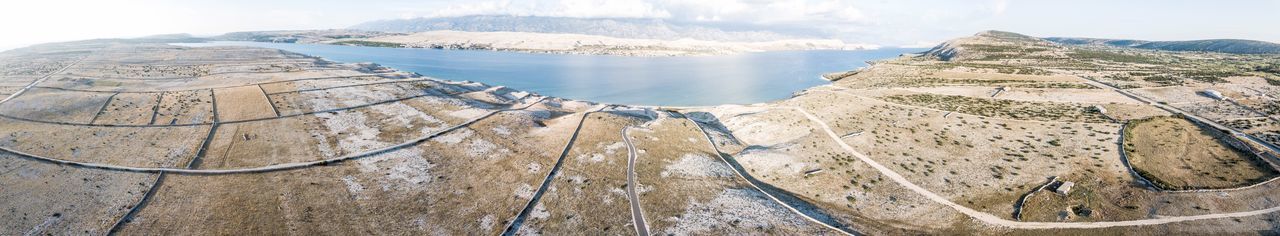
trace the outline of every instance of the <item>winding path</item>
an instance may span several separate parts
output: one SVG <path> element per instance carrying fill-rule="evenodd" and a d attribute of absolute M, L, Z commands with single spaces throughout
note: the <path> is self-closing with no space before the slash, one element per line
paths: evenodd
<path fill-rule="evenodd" d="M 815 216 L 811 216 L 813 213 L 802 211 L 782 200 L 760 186 L 764 184 L 753 178 L 743 169 L 729 161 L 728 155 L 719 149 L 701 123 L 687 116 L 682 114 L 685 119 L 695 124 L 706 140 L 711 148 L 716 152 L 718 157 L 723 163 L 731 168 L 737 176 L 747 182 L 749 186 L 763 194 L 771 200 L 807 220 L 827 228 L 845 235 L 856 235 L 857 231 L 843 227 L 838 227 L 839 223 L 827 216 L 816 216 L 826 220 L 818 220 Z"/>
<path fill-rule="evenodd" d="M 630 202 L 630 206 L 633 222 L 637 235 L 646 236 L 650 235 L 648 228 L 636 191 L 636 185 L 635 163 L 637 159 L 637 152 L 628 135 L 628 131 L 632 127 L 628 126 L 623 128 L 621 132 L 622 134 L 623 140 L 628 149 L 629 156 L 627 169 L 627 186 L 626 190 L 628 198 Z"/>
<path fill-rule="evenodd" d="M 845 142 L 823 121 L 802 108 L 796 107 L 791 107 L 819 125 L 822 130 L 843 149 L 905 188 L 923 196 L 932 201 L 951 208 L 977 220 L 992 225 L 1017 229 L 1078 229 L 1101 228 L 1128 226 L 1156 225 L 1189 221 L 1253 216 L 1272 213 L 1280 212 L 1280 206 L 1250 211 L 1186 216 L 1170 216 L 1152 219 L 1121 221 L 1095 222 L 1020 222 L 1003 219 L 996 216 L 960 205 L 911 182 L 901 175 L 882 165 L 856 150 Z"/>

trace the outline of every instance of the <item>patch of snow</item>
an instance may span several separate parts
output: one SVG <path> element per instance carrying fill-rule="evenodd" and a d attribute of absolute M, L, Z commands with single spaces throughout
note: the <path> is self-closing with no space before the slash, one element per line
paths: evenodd
<path fill-rule="evenodd" d="M 443 128 L 445 123 L 445 122 L 403 103 L 396 102 L 396 103 L 385 104 L 371 107 L 374 109 L 373 110 L 390 117 L 383 121 L 385 125 L 390 125 L 406 127 L 410 127 L 413 120 L 420 120 L 432 125 L 440 125 L 436 127 L 427 128 L 422 131 L 424 134 L 436 129 Z"/>
<path fill-rule="evenodd" d="M 603 161 L 605 157 L 603 154 L 597 153 L 591 153 L 589 154 L 584 154 L 576 156 L 576 159 L 580 162 L 585 161 L 589 161 L 593 163 L 597 163 Z"/>
<path fill-rule="evenodd" d="M 465 119 L 475 118 L 485 114 L 489 112 L 489 110 L 482 109 L 476 108 L 466 108 L 450 112 L 448 115 L 459 118 L 467 118 Z"/>
<path fill-rule="evenodd" d="M 499 135 L 510 135 L 512 134 L 510 130 L 505 126 L 498 126 L 491 128 L 492 131 Z"/>
<path fill-rule="evenodd" d="M 526 199 L 530 199 L 534 196 L 535 192 L 535 188 L 532 186 L 528 184 L 522 184 L 516 188 L 514 192 L 517 197 L 519 198 Z"/>
<path fill-rule="evenodd" d="M 582 184 L 585 183 L 586 179 L 586 178 L 580 175 L 570 175 L 572 176 L 568 176 L 568 178 L 570 181 L 570 183 L 578 184 Z"/>
<path fill-rule="evenodd" d="M 384 174 L 386 180 L 381 182 L 381 187 L 385 190 L 394 190 L 406 191 L 418 186 L 424 185 L 428 183 L 432 180 L 430 169 L 434 165 L 422 157 L 423 151 L 419 148 L 415 147 L 411 147 L 385 153 L 366 158 L 358 159 L 360 169 L 364 172 L 371 172 L 376 173 L 382 171 L 390 171 Z"/>
<path fill-rule="evenodd" d="M 530 93 L 525 91 L 515 91 L 517 92 L 512 92 L 508 94 L 513 97 L 511 98 L 513 99 L 517 99 L 526 97 L 530 95 Z"/>
<path fill-rule="evenodd" d="M 461 128 L 437 137 L 431 140 L 438 143 L 451 145 L 461 143 L 465 139 L 471 137 L 474 133 L 471 129 L 467 128 Z"/>
<path fill-rule="evenodd" d="M 614 154 L 619 150 L 625 147 L 625 143 L 623 142 L 615 142 L 605 146 L 605 153 L 608 154 Z"/>
<path fill-rule="evenodd" d="M 756 230 L 765 230 L 784 225 L 801 227 L 807 223 L 787 210 L 766 199 L 764 195 L 756 191 L 745 189 L 726 189 L 714 198 L 706 202 L 698 202 L 692 201 L 688 204 L 684 213 L 678 217 L 668 218 L 676 223 L 669 228 L 663 229 L 661 234 L 684 235 L 716 234 L 724 231 L 726 227 L 732 227 L 729 232 L 740 231 L 745 229 Z"/>
<path fill-rule="evenodd" d="M 764 146 L 771 146 L 792 141 L 809 135 L 814 129 L 805 122 L 801 122 L 799 127 L 792 125 L 793 119 L 803 119 L 801 115 L 793 114 L 781 111 L 772 111 L 757 109 L 728 109 L 733 115 L 726 116 L 722 115 L 719 117 L 729 117 L 726 119 L 722 119 L 722 123 L 744 142 Z M 770 120 L 769 115 L 776 117 L 783 116 L 781 120 Z"/>
<path fill-rule="evenodd" d="M 350 194 L 357 197 L 357 199 L 365 198 L 361 194 L 365 188 L 365 187 L 356 180 L 355 177 L 349 175 L 341 178 Z"/>
<path fill-rule="evenodd" d="M 529 163 L 527 167 L 529 172 L 532 173 L 538 173 L 541 169 L 542 167 L 543 166 L 538 163 Z"/>
<path fill-rule="evenodd" d="M 479 221 L 480 226 L 482 230 L 487 232 L 492 230 L 495 223 L 496 218 L 493 214 L 488 214 L 481 218 Z"/>
<path fill-rule="evenodd" d="M 785 175 L 794 175 L 799 174 L 806 170 L 813 169 L 808 163 L 798 161 L 795 157 L 779 152 L 767 149 L 753 149 L 742 152 L 736 159 L 740 161 L 745 168 L 754 169 Z"/>
<path fill-rule="evenodd" d="M 486 140 L 477 138 L 468 143 L 465 153 L 471 157 L 478 157 L 491 151 L 497 148 L 496 145 Z"/>
<path fill-rule="evenodd" d="M 533 218 L 534 219 L 544 219 L 549 218 L 550 214 L 546 209 L 543 203 L 539 202 L 535 207 L 533 211 L 531 211 L 529 216 Z"/>
<path fill-rule="evenodd" d="M 673 175 L 683 177 L 732 177 L 733 171 L 722 163 L 704 155 L 695 154 L 691 153 L 687 153 L 673 163 L 666 165 L 660 175 L 665 178 Z"/>
<path fill-rule="evenodd" d="M 319 149 L 328 156 L 336 156 L 339 151 L 346 153 L 354 153 L 388 146 L 392 144 L 378 141 L 379 129 L 369 127 L 366 122 L 368 118 L 365 114 L 357 111 L 348 111 L 335 113 L 320 113 L 315 115 L 323 121 L 326 132 L 318 130 L 311 131 L 313 137 L 319 139 L 320 143 Z M 360 171 L 367 173 L 374 173 L 387 172 L 376 176 L 382 176 L 386 178 L 379 181 L 383 191 L 394 190 L 404 191 L 427 184 L 432 179 L 428 171 L 433 165 L 422 157 L 423 151 L 418 147 L 400 149 L 357 160 Z M 325 137 L 337 137 L 337 147 L 330 147 Z M 382 112 L 399 112 L 408 107 L 397 107 L 391 106 Z"/>

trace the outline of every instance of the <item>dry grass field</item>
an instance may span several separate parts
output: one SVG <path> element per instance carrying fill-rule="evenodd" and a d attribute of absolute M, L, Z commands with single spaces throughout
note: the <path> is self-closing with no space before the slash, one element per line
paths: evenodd
<path fill-rule="evenodd" d="M 563 159 L 562 168 L 551 181 L 549 188 L 519 231 L 523 234 L 540 235 L 590 234 L 597 235 L 608 235 L 625 234 L 632 231 L 627 197 L 622 193 L 626 183 L 627 149 L 621 144 L 622 138 L 618 131 L 623 127 L 637 124 L 644 118 L 606 112 L 590 113 L 582 125 L 582 129 L 569 152 Z M 564 116 L 565 123 L 577 123 L 579 115 Z"/>
<path fill-rule="evenodd" d="M 279 50 L 242 47 L 183 47 L 161 43 L 109 40 L 47 44 L 0 53 L 0 95 L 20 94 L 0 107 L 0 235 L 334 234 L 411 235 L 602 235 L 636 234 L 630 203 L 635 200 L 651 235 L 841 235 L 845 232 L 874 235 L 959 235 L 1270 234 L 1279 229 L 1280 207 L 1273 199 L 1280 191 L 1276 168 L 1280 132 L 1275 97 L 1280 97 L 1280 82 L 1260 66 L 1279 61 L 1274 55 L 1171 52 L 1059 44 L 1019 34 L 992 31 L 950 41 L 926 52 L 875 61 L 870 67 L 823 76 L 834 82 L 795 93 L 791 98 L 761 104 L 666 108 L 603 104 L 544 96 L 497 85 L 429 78 L 369 63 L 339 63 Z M 635 150 L 635 186 L 628 182 L 630 150 Z M 1206 97 L 1206 90 L 1220 91 L 1227 100 Z M 1057 191 L 1067 181 L 1071 191 Z"/>
<path fill-rule="evenodd" d="M 662 112 L 659 118 L 631 130 L 631 138 L 638 153 L 636 171 L 640 194 L 641 206 L 650 225 L 650 231 L 659 234 L 718 234 L 750 231 L 773 234 L 820 234 L 828 231 L 795 215 L 771 200 L 736 176 L 730 166 L 724 164 L 716 155 L 694 123 L 675 114 Z"/>
<path fill-rule="evenodd" d="M 246 120 L 250 119 L 274 117 L 277 116 L 275 110 L 261 89 L 256 86 L 243 86 L 213 90 L 215 98 L 219 100 L 218 109 L 218 119 L 223 121 Z"/>
<path fill-rule="evenodd" d="M 1174 190 L 1227 188 L 1244 186 L 1263 181 L 1280 174 L 1258 157 L 1249 152 L 1237 148 L 1222 140 L 1233 138 L 1214 130 L 1210 130 L 1178 117 L 1155 117 L 1147 119 L 1134 121 L 1125 127 L 1125 150 L 1135 171 L 1148 178 L 1161 188 Z"/>

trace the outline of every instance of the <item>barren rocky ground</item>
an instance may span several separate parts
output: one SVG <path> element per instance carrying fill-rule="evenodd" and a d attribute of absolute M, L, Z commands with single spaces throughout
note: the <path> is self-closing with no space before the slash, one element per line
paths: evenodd
<path fill-rule="evenodd" d="M 948 42 L 924 53 L 875 61 L 871 67 L 824 76 L 833 82 L 797 93 L 791 98 L 763 104 L 667 108 L 573 101 L 479 83 L 428 78 L 368 63 L 338 63 L 285 51 L 242 47 L 191 48 L 125 40 L 103 40 L 47 44 L 0 53 L 0 222 L 0 234 L 244 234 L 623 235 L 640 233 L 672 235 L 743 234 L 831 235 L 854 234 L 1066 234 L 1271 234 L 1280 229 L 1280 205 L 1272 198 L 1279 193 L 1275 97 L 1280 96 L 1280 75 L 1252 68 L 1280 63 L 1278 56 L 1153 51 L 1137 49 L 1062 45 L 1014 33 L 990 31 Z"/>

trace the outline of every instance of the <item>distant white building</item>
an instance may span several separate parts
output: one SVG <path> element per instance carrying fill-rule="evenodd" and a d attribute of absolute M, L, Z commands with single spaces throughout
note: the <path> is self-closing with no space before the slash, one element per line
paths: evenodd
<path fill-rule="evenodd" d="M 1059 185 L 1055 190 L 1056 193 L 1064 195 L 1068 195 L 1069 194 L 1071 189 L 1074 185 L 1074 183 L 1069 181 L 1065 181 Z"/>
<path fill-rule="evenodd" d="M 1107 110 L 1101 105 L 1094 105 L 1092 108 L 1096 111 L 1103 114 L 1106 114 Z"/>
<path fill-rule="evenodd" d="M 1201 92 L 1209 97 L 1213 98 L 1217 100 L 1223 100 L 1227 99 L 1223 94 L 1215 90 L 1208 89 Z"/>

